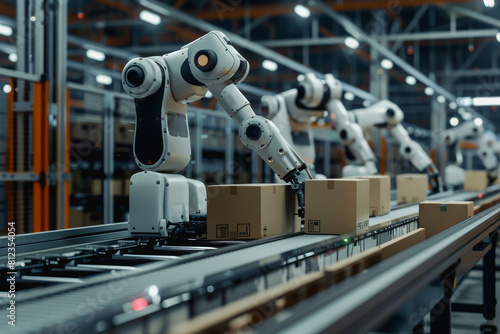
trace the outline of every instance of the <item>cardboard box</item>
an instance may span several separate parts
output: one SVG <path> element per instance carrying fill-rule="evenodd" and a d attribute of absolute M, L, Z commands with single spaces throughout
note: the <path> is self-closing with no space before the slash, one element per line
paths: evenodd
<path fill-rule="evenodd" d="M 85 218 L 83 208 L 75 208 L 71 207 L 70 210 L 70 219 L 69 224 L 70 228 L 81 227 L 85 226 Z"/>
<path fill-rule="evenodd" d="M 397 196 L 397 202 L 401 204 L 406 203 L 416 203 L 427 200 L 426 199 L 428 187 L 428 179 L 427 175 L 423 174 L 401 174 L 397 176 L 396 180 Z"/>
<path fill-rule="evenodd" d="M 469 170 L 465 171 L 464 180 L 464 185 L 463 189 L 467 191 L 483 191 L 487 189 L 489 181 L 488 176 L 486 171 L 478 170 Z"/>
<path fill-rule="evenodd" d="M 328 179 L 324 180 L 305 180 L 305 225 L 304 229 L 306 233 L 317 234 L 341 234 L 350 232 L 367 230 L 369 226 L 369 181 L 365 179 Z"/>
<path fill-rule="evenodd" d="M 285 184 L 244 184 L 242 185 L 215 185 L 207 187 L 208 204 L 207 209 L 207 239 L 211 240 L 244 239 L 255 239 L 270 236 L 300 231 L 300 219 L 297 215 L 297 200 L 295 194 L 289 185 Z"/>
<path fill-rule="evenodd" d="M 127 144 L 132 145 L 134 140 L 134 125 L 130 123 L 116 122 L 114 125 L 114 140 L 115 144 Z"/>
<path fill-rule="evenodd" d="M 102 195 L 102 192 L 103 184 L 101 179 L 99 179 L 95 178 L 91 180 L 91 194 L 94 195 Z"/>
<path fill-rule="evenodd" d="M 124 180 L 122 179 L 113 179 L 112 182 L 112 187 L 113 193 L 111 193 L 115 196 L 123 195 L 124 193 Z"/>
<path fill-rule="evenodd" d="M 432 201 L 424 201 L 419 204 L 419 227 L 425 228 L 426 238 L 429 238 L 463 221 L 473 216 L 474 214 L 474 203 L 471 201 L 452 201 L 448 202 Z"/>
<path fill-rule="evenodd" d="M 383 175 L 369 175 L 371 176 L 348 177 L 344 177 L 346 178 L 365 179 L 369 180 L 370 193 L 369 200 L 369 213 L 370 217 L 383 215 L 390 212 L 390 177 Z"/>

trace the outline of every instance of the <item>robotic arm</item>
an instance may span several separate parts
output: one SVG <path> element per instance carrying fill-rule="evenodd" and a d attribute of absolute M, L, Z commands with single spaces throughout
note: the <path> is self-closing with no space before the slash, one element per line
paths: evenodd
<path fill-rule="evenodd" d="M 478 147 L 477 154 L 488 174 L 490 181 L 494 180 L 498 177 L 497 173 L 498 165 L 498 145 L 494 134 L 490 132 L 485 132 L 482 125 L 476 125 L 472 120 L 456 127 L 446 130 L 443 134 L 443 138 L 448 148 L 448 158 L 451 164 L 446 167 L 447 171 L 447 184 L 456 185 L 463 183 L 463 170 L 459 167 L 463 161 L 463 156 L 459 145 L 461 140 L 470 139 L 477 139 Z"/>
<path fill-rule="evenodd" d="M 310 123 L 321 116 L 325 110 L 336 115 L 337 129 L 349 159 L 357 161 L 358 165 L 347 165 L 342 172 L 343 176 L 366 175 L 376 174 L 375 157 L 364 137 L 360 128 L 356 123 L 351 122 L 343 105 L 340 101 L 342 90 L 341 83 L 330 74 L 326 74 L 324 82 L 311 73 L 307 73 L 299 83 L 298 87 L 284 92 L 275 96 L 263 96 L 261 103 L 261 110 L 269 119 L 275 119 L 277 124 L 282 127 L 282 133 L 296 133 L 301 131 L 308 134 L 301 140 L 292 140 L 296 143 L 296 147 L 309 164 L 313 164 L 315 159 L 314 145 L 310 128 Z"/>
<path fill-rule="evenodd" d="M 235 85 L 243 80 L 247 76 L 249 69 L 248 62 L 239 54 L 225 35 L 217 31 L 212 31 L 175 52 L 159 57 L 139 58 L 130 60 L 122 71 L 123 86 L 126 92 L 134 98 L 137 117 L 134 142 L 134 158 L 141 169 L 148 171 L 159 170 L 173 172 L 183 169 L 191 158 L 186 112 L 187 108 L 186 104 L 201 99 L 209 89 L 231 118 L 240 125 L 239 132 L 240 138 L 245 145 L 255 151 L 273 170 L 280 178 L 291 184 L 299 199 L 299 206 L 303 208 L 304 202 L 304 184 L 298 181 L 300 174 L 308 172 L 305 162 L 301 158 L 289 145 L 273 122 L 255 114 L 247 100 Z"/>
<path fill-rule="evenodd" d="M 438 192 L 442 191 L 442 184 L 438 169 L 435 166 L 430 158 L 418 143 L 414 141 L 409 137 L 408 133 L 401 123 L 404 117 L 402 110 L 397 105 L 390 101 L 386 100 L 382 100 L 374 104 L 367 108 L 363 109 L 352 110 L 351 114 L 355 121 L 365 130 L 375 127 L 380 128 L 387 128 L 393 137 L 400 146 L 399 152 L 401 156 L 407 160 L 420 172 L 425 172 L 429 175 L 429 180 L 433 192 Z"/>
<path fill-rule="evenodd" d="M 276 95 L 267 95 L 262 97 L 260 108 L 261 114 L 265 117 L 271 120 L 276 124 L 283 136 L 293 147 L 296 152 L 303 158 L 314 177 L 316 177 L 314 172 L 315 154 L 314 138 L 311 127 L 311 123 L 323 116 L 324 110 L 313 110 L 300 107 L 297 102 L 297 89 L 292 89 Z"/>

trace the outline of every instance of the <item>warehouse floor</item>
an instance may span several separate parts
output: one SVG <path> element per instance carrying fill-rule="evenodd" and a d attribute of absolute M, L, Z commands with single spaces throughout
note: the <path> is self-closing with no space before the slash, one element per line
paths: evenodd
<path fill-rule="evenodd" d="M 473 269 L 458 287 L 455 291 L 456 302 L 480 304 L 482 303 L 482 271 Z M 479 326 L 485 322 L 482 314 L 462 313 L 453 312 L 451 320 L 452 324 L 452 334 L 464 334 L 479 333 Z M 500 271 L 496 271 L 496 299 L 500 302 Z M 494 319 L 494 323 L 500 330 L 500 306 L 497 302 L 496 309 L 496 318 Z M 500 264 L 500 246 L 497 246 L 496 254 L 497 254 L 496 262 L 497 266 Z"/>

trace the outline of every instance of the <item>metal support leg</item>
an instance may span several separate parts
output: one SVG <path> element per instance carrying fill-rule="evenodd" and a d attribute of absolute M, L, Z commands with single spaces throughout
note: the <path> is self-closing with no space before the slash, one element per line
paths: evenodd
<path fill-rule="evenodd" d="M 446 277 L 444 284 L 444 295 L 442 299 L 435 305 L 431 311 L 431 334 L 451 334 L 451 305 L 450 301 L 453 289 L 455 276 L 453 272 L 452 274 Z"/>
<path fill-rule="evenodd" d="M 495 274 L 496 270 L 495 261 L 496 253 L 495 255 L 496 246 L 498 239 L 498 231 L 491 238 L 492 247 L 486 254 L 483 259 L 483 315 L 486 321 L 486 323 L 480 326 L 481 333 L 497 333 L 497 329 L 493 322 L 496 314 L 495 310 L 496 304 L 496 279 Z"/>

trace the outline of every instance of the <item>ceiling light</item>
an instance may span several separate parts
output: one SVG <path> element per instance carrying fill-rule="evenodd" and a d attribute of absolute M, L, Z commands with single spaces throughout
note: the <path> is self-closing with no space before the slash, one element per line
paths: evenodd
<path fill-rule="evenodd" d="M 140 19 L 146 22 L 154 25 L 158 25 L 161 23 L 161 19 L 159 15 L 156 14 L 146 10 L 142 10 L 139 15 Z"/>
<path fill-rule="evenodd" d="M 446 102 L 446 98 L 442 95 L 439 95 L 437 98 L 437 102 L 441 103 L 445 103 Z"/>
<path fill-rule="evenodd" d="M 391 60 L 387 59 L 383 59 L 381 62 L 381 66 L 385 69 L 389 70 L 393 68 L 393 62 Z"/>
<path fill-rule="evenodd" d="M 2 25 L 0 23 L 0 34 L 6 36 L 11 36 L 13 32 L 13 30 L 10 26 Z"/>
<path fill-rule="evenodd" d="M 500 97 L 476 97 L 472 99 L 472 104 L 475 106 L 487 106 L 500 105 Z"/>
<path fill-rule="evenodd" d="M 492 8 L 495 6 L 495 0 L 483 0 L 485 7 Z"/>
<path fill-rule="evenodd" d="M 11 92 L 12 88 L 9 84 L 7 84 L 3 86 L 3 91 L 7 94 Z"/>
<path fill-rule="evenodd" d="M 405 79 L 405 81 L 407 84 L 412 86 L 416 84 L 417 81 L 415 77 L 411 76 L 407 76 Z"/>
<path fill-rule="evenodd" d="M 106 85 L 110 85 L 112 82 L 112 78 L 110 76 L 102 74 L 100 74 L 96 76 L 96 80 L 98 83 Z"/>
<path fill-rule="evenodd" d="M 86 56 L 91 59 L 97 60 L 98 61 L 102 61 L 105 59 L 105 55 L 103 52 L 92 49 L 88 49 L 86 52 Z"/>
<path fill-rule="evenodd" d="M 434 93 L 434 89 L 430 87 L 426 87 L 424 90 L 424 93 L 429 96 L 432 96 Z"/>
<path fill-rule="evenodd" d="M 459 123 L 459 119 L 457 117 L 454 117 L 450 118 L 449 122 L 452 127 L 453 125 L 453 127 L 458 125 Z"/>
<path fill-rule="evenodd" d="M 308 18 L 310 15 L 310 10 L 306 7 L 300 4 L 297 4 L 294 8 L 294 12 L 299 16 L 303 18 Z"/>
<path fill-rule="evenodd" d="M 345 38 L 344 43 L 346 46 L 352 49 L 357 49 L 359 46 L 359 41 L 356 39 L 350 36 Z"/>
<path fill-rule="evenodd" d="M 355 99 L 355 95 L 351 92 L 346 92 L 345 91 L 344 98 L 349 101 L 353 101 Z"/>
<path fill-rule="evenodd" d="M 470 97 L 458 97 L 456 100 L 457 103 L 462 106 L 468 107 L 472 105 L 472 98 Z"/>
<path fill-rule="evenodd" d="M 474 124 L 478 126 L 481 126 L 483 124 L 483 120 L 480 118 L 475 118 L 474 120 Z"/>
<path fill-rule="evenodd" d="M 262 63 L 263 68 L 270 71 L 276 71 L 278 67 L 278 64 L 276 62 L 269 60 L 264 60 Z"/>
<path fill-rule="evenodd" d="M 17 62 L 18 58 L 17 54 L 15 53 L 10 53 L 8 57 L 8 59 L 12 62 Z"/>
<path fill-rule="evenodd" d="M 453 101 L 452 100 L 449 104 L 449 108 L 453 110 L 457 109 L 457 103 Z"/>

